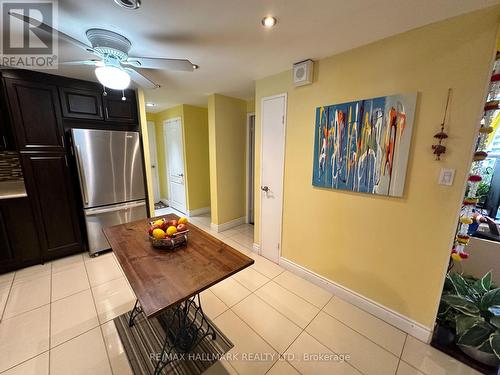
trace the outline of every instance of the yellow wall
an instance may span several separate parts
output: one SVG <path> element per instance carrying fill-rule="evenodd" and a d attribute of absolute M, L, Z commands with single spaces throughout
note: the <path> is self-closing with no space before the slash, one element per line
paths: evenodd
<path fill-rule="evenodd" d="M 160 195 L 163 198 L 168 198 L 168 178 L 166 170 L 167 162 L 167 154 L 165 148 L 163 125 L 164 121 L 175 118 L 180 118 L 183 129 L 184 149 L 184 158 L 186 181 L 186 198 L 188 210 L 210 207 L 208 147 L 208 116 L 207 109 L 188 105 L 179 105 L 154 114 L 148 114 L 148 119 L 152 119 L 155 123 L 159 175 Z"/>
<path fill-rule="evenodd" d="M 253 99 L 249 100 L 247 100 L 247 113 L 251 113 L 255 112 L 255 100 Z"/>
<path fill-rule="evenodd" d="M 471 157 L 472 147 L 479 121 L 495 47 L 499 8 L 490 8 L 411 31 L 320 61 L 316 65 L 315 84 L 298 88 L 292 87 L 290 71 L 256 81 L 256 226 L 255 241 L 259 243 L 260 165 L 260 105 L 262 97 L 288 92 L 284 189 L 282 256 L 408 317 L 428 327 L 432 326 L 436 312 Z M 404 195 L 402 199 L 315 188 L 311 185 L 315 110 L 318 106 L 404 92 L 419 92 Z M 441 162 L 435 161 L 431 148 L 442 118 L 449 86 L 454 89 L 449 126 L 448 150 Z M 455 183 L 450 187 L 437 185 L 438 173 L 442 167 L 456 168 Z"/>
<path fill-rule="evenodd" d="M 209 95 L 208 105 L 210 162 L 210 178 L 212 223 L 217 224 L 225 223 L 245 216 L 245 183 L 246 175 L 245 171 L 246 123 L 247 103 L 243 100 L 217 94 Z"/>
<path fill-rule="evenodd" d="M 186 171 L 187 181 L 187 191 L 188 209 L 192 210 L 209 207 L 210 205 L 210 185 L 209 162 L 208 123 L 208 109 L 189 105 L 183 105 L 183 115 Z"/>

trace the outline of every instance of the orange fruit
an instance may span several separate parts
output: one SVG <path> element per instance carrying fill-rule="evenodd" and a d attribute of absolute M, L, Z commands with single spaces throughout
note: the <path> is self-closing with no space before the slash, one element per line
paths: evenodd
<path fill-rule="evenodd" d="M 163 219 L 160 219 L 153 222 L 154 227 L 155 226 L 161 226 L 163 223 L 164 222 Z"/>
<path fill-rule="evenodd" d="M 177 228 L 174 226 L 170 226 L 169 228 L 168 226 L 166 233 L 168 236 L 172 236 L 173 234 L 177 233 Z"/>
<path fill-rule="evenodd" d="M 178 221 L 178 224 L 186 224 L 188 221 L 189 220 L 185 217 L 181 217 Z"/>
<path fill-rule="evenodd" d="M 155 239 L 164 239 L 166 236 L 165 232 L 161 229 L 158 228 L 153 230 L 152 234 Z"/>

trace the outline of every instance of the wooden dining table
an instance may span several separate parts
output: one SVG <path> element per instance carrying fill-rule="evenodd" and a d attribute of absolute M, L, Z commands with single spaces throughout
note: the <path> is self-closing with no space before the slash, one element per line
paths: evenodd
<path fill-rule="evenodd" d="M 148 235 L 149 223 L 159 218 L 151 218 L 105 228 L 104 233 L 137 299 L 133 309 L 128 313 L 129 327 L 133 327 L 135 318 L 140 314 L 149 319 L 159 316 L 169 315 L 170 325 L 175 320 L 177 327 L 174 337 L 166 335 L 162 352 L 175 349 L 188 352 L 206 336 L 216 337 L 213 323 L 205 317 L 201 304 L 200 293 L 210 287 L 253 264 L 254 260 L 240 252 L 191 223 L 187 223 L 189 231 L 187 243 L 183 246 L 168 250 L 153 247 Z M 155 367 L 155 374 L 159 374 L 168 362 L 160 359 Z M 179 219 L 176 214 L 162 216 L 167 220 Z"/>

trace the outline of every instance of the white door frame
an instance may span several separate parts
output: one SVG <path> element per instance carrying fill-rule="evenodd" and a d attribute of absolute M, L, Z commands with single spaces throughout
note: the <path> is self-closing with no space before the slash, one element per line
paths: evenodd
<path fill-rule="evenodd" d="M 159 182 L 158 160 L 157 147 L 156 137 L 155 130 L 155 121 L 147 121 L 148 134 L 149 140 L 149 146 L 151 146 L 151 143 L 154 143 L 155 148 L 153 150 L 149 147 L 149 152 L 155 156 L 151 163 L 150 168 L 152 169 L 153 181 L 152 180 L 153 187 L 153 191 L 157 190 L 158 196 L 158 200 L 161 200 L 161 196 Z M 150 133 L 150 127 L 152 124 L 152 133 Z M 157 203 L 157 201 L 154 202 Z"/>
<path fill-rule="evenodd" d="M 261 98 L 260 134 L 260 159 L 259 194 L 261 194 L 260 186 L 262 186 L 263 168 L 263 133 L 264 135 L 263 126 L 263 107 L 264 101 L 277 98 L 284 98 L 284 109 L 283 126 L 284 130 L 283 134 L 283 154 L 282 177 L 281 206 L 280 229 L 280 243 L 278 255 L 278 259 L 280 259 L 282 251 L 283 227 L 284 185 L 284 173 L 286 152 L 285 154 L 286 146 L 286 135 L 287 113 L 287 93 L 278 94 Z M 262 204 L 263 202 L 262 195 L 259 202 L 260 207 L 259 218 L 259 254 L 262 255 Z"/>
<path fill-rule="evenodd" d="M 246 126 L 246 179 L 245 210 L 245 222 L 250 222 L 250 207 L 249 205 L 250 189 L 255 189 L 255 146 L 254 149 L 254 161 L 253 165 L 254 171 L 253 170 L 254 176 L 254 182 L 253 186 L 249 186 L 250 178 L 252 172 L 250 168 L 250 151 L 249 147 L 250 135 L 250 120 L 251 116 L 254 116 L 254 147 L 255 145 L 255 112 L 250 112 L 252 113 L 247 113 Z M 253 202 L 254 206 L 254 222 L 255 220 L 255 191 L 254 196 Z"/>
<path fill-rule="evenodd" d="M 179 121 L 181 125 L 182 145 L 183 153 L 184 175 L 184 192 L 186 199 L 186 205 L 185 210 L 186 210 L 185 214 L 187 214 L 187 193 L 186 191 L 187 187 L 185 152 L 184 133 L 184 129 L 183 124 L 181 116 L 172 118 L 163 121 L 163 134 L 165 161 L 165 171 L 167 178 L 167 184 L 169 205 L 172 198 L 171 192 L 170 181 L 169 164 L 167 146 L 167 127 L 170 123 L 174 122 Z"/>

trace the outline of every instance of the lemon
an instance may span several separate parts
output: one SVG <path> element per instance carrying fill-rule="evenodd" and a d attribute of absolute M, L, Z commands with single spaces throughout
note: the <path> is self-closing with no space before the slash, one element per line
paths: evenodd
<path fill-rule="evenodd" d="M 158 219 L 160 220 L 157 220 L 153 222 L 153 226 L 161 226 L 163 223 L 164 222 L 163 219 Z"/>
<path fill-rule="evenodd" d="M 166 232 L 168 236 L 171 236 L 177 232 L 177 228 L 175 226 L 172 226 L 168 227 Z"/>
<path fill-rule="evenodd" d="M 189 220 L 185 217 L 181 217 L 178 221 L 178 224 L 186 224 L 188 221 Z"/>
<path fill-rule="evenodd" d="M 155 239 L 162 239 L 166 237 L 166 236 L 165 232 L 161 229 L 158 228 L 153 230 L 152 234 Z"/>

